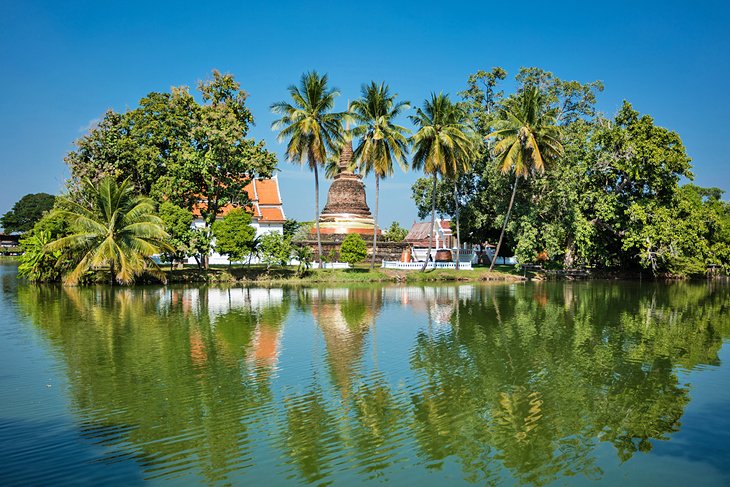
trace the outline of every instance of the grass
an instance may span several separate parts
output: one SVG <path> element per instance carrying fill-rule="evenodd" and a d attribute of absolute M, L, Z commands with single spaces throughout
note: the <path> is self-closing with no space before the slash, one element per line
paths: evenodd
<path fill-rule="evenodd" d="M 169 282 L 243 282 L 277 284 L 365 283 L 370 282 L 410 282 L 459 281 L 506 281 L 523 279 L 512 266 L 497 266 L 494 272 L 489 272 L 487 267 L 469 270 L 437 269 L 422 272 L 415 270 L 375 269 L 371 271 L 368 264 L 362 263 L 350 269 L 310 269 L 302 276 L 297 276 L 295 267 L 280 266 L 269 268 L 261 265 L 241 266 L 212 266 L 206 271 L 191 266 L 180 270 L 166 270 Z"/>

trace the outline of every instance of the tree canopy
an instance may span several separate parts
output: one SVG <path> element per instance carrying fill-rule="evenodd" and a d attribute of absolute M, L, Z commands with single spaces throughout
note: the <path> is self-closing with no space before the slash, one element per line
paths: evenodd
<path fill-rule="evenodd" d="M 45 193 L 34 193 L 25 195 L 13 205 L 12 209 L 3 215 L 0 219 L 0 224 L 5 232 L 26 232 L 32 229 L 36 222 L 40 220 L 44 214 L 53 208 L 55 200 L 55 196 Z"/>
<path fill-rule="evenodd" d="M 246 136 L 255 119 L 245 103 L 247 96 L 233 76 L 213 71 L 211 79 L 199 83 L 197 88 L 203 102 L 198 102 L 186 86 L 173 88 L 170 93 L 153 92 L 140 100 L 139 106 L 124 113 L 108 111 L 97 125 L 75 143 L 76 147 L 64 159 L 72 172 L 68 188 L 73 192 L 82 190 L 84 178 L 97 182 L 109 174 L 120 182 L 128 178 L 138 193 L 160 200 L 164 199 L 189 210 L 196 206 L 208 226 L 212 225 L 221 208 L 229 203 L 244 205 L 249 202 L 244 188 L 254 177 L 270 177 L 276 165 L 276 156 L 265 149 L 264 144 Z"/>
<path fill-rule="evenodd" d="M 515 193 L 511 220 L 505 226 L 505 246 L 522 262 L 534 262 L 539 254 L 548 254 L 551 265 L 570 267 L 584 265 L 598 268 L 679 276 L 705 273 L 706 265 L 715 264 L 730 270 L 726 249 L 730 243 L 727 232 L 730 207 L 718 189 L 681 185 L 682 180 L 692 180 L 692 167 L 681 139 L 676 132 L 657 125 L 651 116 L 639 113 L 626 101 L 612 118 L 597 112 L 595 102 L 604 85 L 598 81 L 590 82 L 566 81 L 540 68 L 523 68 L 516 75 L 517 91 L 506 94 L 500 84 L 507 74 L 500 67 L 489 71 L 479 71 L 469 77 L 461 101 L 479 135 L 484 138 L 505 128 L 502 115 L 530 92 L 543 101 L 543 116 L 553 118 L 560 129 L 563 152 L 541 171 L 524 168 L 531 177 L 521 181 Z M 463 229 L 466 241 L 476 244 L 496 242 L 510 205 L 510 196 L 514 189 L 512 177 L 502 173 L 497 156 L 510 153 L 489 138 L 473 160 L 473 170 L 461 177 L 459 184 Z M 431 211 L 432 183 L 425 177 L 417 180 L 412 189 L 419 215 L 422 219 Z M 453 216 L 457 207 L 449 196 L 438 196 L 449 189 L 447 182 L 439 182 L 435 201 L 437 213 Z"/>

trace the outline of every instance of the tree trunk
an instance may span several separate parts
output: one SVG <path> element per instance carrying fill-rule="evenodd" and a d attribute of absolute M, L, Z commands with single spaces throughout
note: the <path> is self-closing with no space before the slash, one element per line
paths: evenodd
<path fill-rule="evenodd" d="M 319 217 L 319 191 L 318 170 L 315 162 L 314 166 L 315 188 L 315 223 L 317 240 L 318 248 L 318 257 L 319 267 L 322 268 L 322 247 L 320 230 Z"/>
<path fill-rule="evenodd" d="M 513 190 L 510 201 L 507 213 L 503 225 L 498 243 L 493 257 L 490 266 L 489 271 L 493 270 L 496 260 L 498 256 L 503 239 L 505 231 L 510 215 L 513 205 L 517 188 L 519 176 L 515 175 L 515 181 L 513 186 Z"/>
<path fill-rule="evenodd" d="M 461 244 L 460 235 L 460 229 L 459 214 L 460 210 L 459 203 L 457 182 L 455 178 L 454 183 L 455 210 L 456 228 L 456 240 L 457 244 L 456 261 L 456 265 L 455 263 L 456 270 L 459 270 L 460 254 L 460 242 Z"/>
<path fill-rule="evenodd" d="M 432 244 L 435 238 L 435 210 L 436 202 L 437 180 L 437 173 L 434 172 L 433 176 L 432 197 L 432 201 L 431 224 L 429 238 L 427 255 L 423 266 L 421 272 L 425 271 L 428 265 L 431 254 Z"/>
<path fill-rule="evenodd" d="M 371 262 L 370 270 L 374 269 L 375 262 L 377 250 L 377 238 L 378 222 L 379 200 L 379 177 L 377 173 L 375 175 L 375 185 L 376 189 L 375 204 L 374 223 L 373 244 L 373 248 Z"/>
<path fill-rule="evenodd" d="M 112 262 L 110 262 L 110 285 L 113 287 L 115 284 L 115 270 L 114 263 Z"/>

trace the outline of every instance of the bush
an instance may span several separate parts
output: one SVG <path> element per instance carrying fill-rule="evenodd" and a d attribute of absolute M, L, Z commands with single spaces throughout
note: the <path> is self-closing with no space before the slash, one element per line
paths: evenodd
<path fill-rule="evenodd" d="M 344 240 L 341 246 L 340 255 L 341 260 L 351 265 L 353 265 L 364 260 L 367 255 L 367 249 L 366 244 L 362 237 L 358 234 L 349 234 Z"/>

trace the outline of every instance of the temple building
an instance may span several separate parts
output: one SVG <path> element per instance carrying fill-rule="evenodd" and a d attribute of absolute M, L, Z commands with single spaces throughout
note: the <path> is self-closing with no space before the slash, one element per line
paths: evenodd
<path fill-rule="evenodd" d="M 272 178 L 259 178 L 251 180 L 244 188 L 250 204 L 247 208 L 253 217 L 251 225 L 256 231 L 256 238 L 268 233 L 278 233 L 283 235 L 283 229 L 286 218 L 277 178 L 275 174 Z M 198 207 L 206 203 L 202 201 L 193 208 L 193 227 L 198 228 L 204 228 L 205 222 Z M 227 256 L 221 255 L 212 250 L 208 262 L 214 264 L 229 264 Z M 229 204 L 221 207 L 216 218 L 221 219 L 233 209 L 240 206 Z M 188 260 L 188 264 L 194 264 L 195 260 L 191 256 Z"/>
<path fill-rule="evenodd" d="M 341 152 L 338 164 L 339 171 L 329 189 L 327 202 L 319 217 L 320 233 L 326 235 L 357 233 L 365 235 L 372 235 L 375 229 L 375 223 L 366 200 L 365 186 L 360 175 L 352 171 L 352 161 L 353 153 L 352 144 L 349 139 L 344 145 Z M 317 231 L 313 228 L 312 233 Z M 378 234 L 382 233 L 378 230 Z"/>

